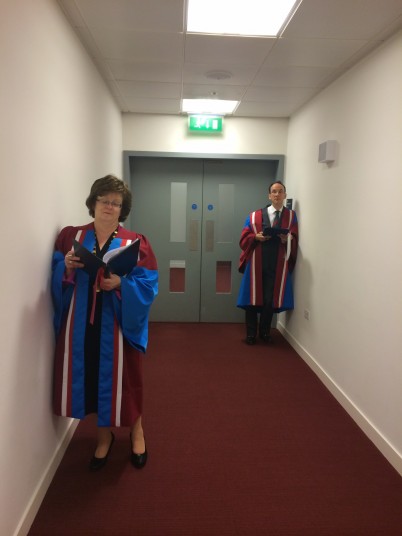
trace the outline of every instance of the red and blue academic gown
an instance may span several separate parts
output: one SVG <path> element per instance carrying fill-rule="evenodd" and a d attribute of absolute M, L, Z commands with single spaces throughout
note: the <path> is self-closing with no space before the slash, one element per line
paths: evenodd
<path fill-rule="evenodd" d="M 98 413 L 98 426 L 131 426 L 142 413 L 142 355 L 146 350 L 148 339 L 148 318 L 150 307 L 158 291 L 158 276 L 156 259 L 149 243 L 144 236 L 127 230 L 120 226 L 109 246 L 109 250 L 126 245 L 139 238 L 140 248 L 137 266 L 126 276 L 121 278 L 121 289 L 93 293 L 93 282 L 84 270 L 78 268 L 68 280 L 65 275 L 65 254 L 71 250 L 74 238 L 92 252 L 95 244 L 95 236 L 93 223 L 79 227 L 66 227 L 60 233 L 56 241 L 52 265 L 52 295 L 54 306 L 54 325 L 56 337 L 54 380 L 54 410 L 57 415 L 82 419 L 89 413 Z M 96 408 L 88 405 L 89 371 L 96 381 Z M 92 298 L 96 295 L 95 304 L 92 309 Z M 91 324 L 91 312 L 95 309 Z"/>
<path fill-rule="evenodd" d="M 237 306 L 243 308 L 254 306 L 260 311 L 263 305 L 262 249 L 261 242 L 255 240 L 255 235 L 263 229 L 264 223 L 263 211 L 267 211 L 267 206 L 254 212 L 250 213 L 246 220 L 240 239 L 240 246 L 242 250 L 239 263 L 239 270 L 243 275 L 238 297 Z M 275 277 L 273 300 L 273 308 L 275 312 L 293 309 L 294 305 L 291 275 L 296 262 L 298 241 L 298 226 L 296 212 L 283 206 L 280 224 L 281 228 L 288 228 L 291 234 L 291 239 L 289 244 L 279 241 Z"/>

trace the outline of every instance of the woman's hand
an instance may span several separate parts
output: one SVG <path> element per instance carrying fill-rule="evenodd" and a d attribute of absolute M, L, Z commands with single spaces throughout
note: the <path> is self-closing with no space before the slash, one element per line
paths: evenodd
<path fill-rule="evenodd" d="M 107 277 L 102 276 L 100 280 L 100 284 L 99 285 L 101 289 L 105 291 L 109 291 L 120 288 L 121 284 L 121 278 L 115 274 L 111 274 Z"/>
<path fill-rule="evenodd" d="M 83 268 L 84 265 L 80 262 L 80 258 L 76 256 L 75 257 L 74 251 L 72 248 L 66 255 L 65 257 L 66 275 L 70 276 L 74 269 L 79 268 Z"/>

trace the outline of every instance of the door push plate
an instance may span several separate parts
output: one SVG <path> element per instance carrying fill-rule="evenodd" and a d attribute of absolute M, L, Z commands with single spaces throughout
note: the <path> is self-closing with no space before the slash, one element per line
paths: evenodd
<path fill-rule="evenodd" d="M 211 252 L 214 251 L 214 220 L 207 220 L 206 223 L 206 248 L 205 248 L 207 252 Z"/>
<path fill-rule="evenodd" d="M 197 220 L 190 220 L 189 237 L 189 250 L 192 251 L 198 251 L 199 249 L 198 241 L 199 227 L 199 221 Z"/>

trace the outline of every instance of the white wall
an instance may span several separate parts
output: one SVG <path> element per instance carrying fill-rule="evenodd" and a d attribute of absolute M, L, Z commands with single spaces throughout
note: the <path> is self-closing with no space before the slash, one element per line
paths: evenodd
<path fill-rule="evenodd" d="M 2 343 L 0 367 L 0 535 L 13 535 L 22 521 L 21 535 L 26 529 L 34 509 L 35 491 L 49 476 L 71 421 L 52 416 L 51 407 L 53 340 L 49 291 L 49 275 L 51 254 L 56 233 L 64 225 L 90 222 L 85 203 L 92 180 L 111 172 L 121 175 L 122 124 L 120 112 L 55 0 L 9 0 L 0 4 L 0 59 L 1 71 L 0 104 L 1 127 L 0 132 L 1 189 L 0 234 L 2 261 L 0 265 L 1 299 L 0 336 Z"/>
<path fill-rule="evenodd" d="M 319 95 L 290 120 L 286 174 L 287 186 L 295 200 L 300 222 L 300 257 L 295 276 L 296 308 L 291 314 L 282 315 L 290 340 L 361 426 L 402 475 L 402 243 L 401 239 L 402 223 L 402 33 L 399 33 Z M 339 157 L 333 165 L 319 164 L 317 160 L 319 143 L 333 138 L 339 142 Z M 304 309 L 309 309 L 311 316 L 309 322 L 303 316 Z"/>
<path fill-rule="evenodd" d="M 187 117 L 154 115 L 123 114 L 123 149 L 129 151 L 145 151 L 214 154 L 285 154 L 286 150 L 288 119 L 274 119 L 225 118 L 222 135 L 191 134 L 187 133 Z"/>

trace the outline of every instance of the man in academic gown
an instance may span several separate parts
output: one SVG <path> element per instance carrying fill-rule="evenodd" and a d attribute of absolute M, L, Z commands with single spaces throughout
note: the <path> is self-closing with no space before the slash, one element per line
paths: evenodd
<path fill-rule="evenodd" d="M 242 251 L 239 264 L 239 271 L 244 273 L 239 293 L 237 306 L 246 310 L 246 343 L 252 345 L 256 343 L 257 333 L 264 342 L 271 342 L 270 330 L 273 314 L 294 308 L 291 275 L 296 262 L 298 241 L 298 226 L 296 212 L 283 206 L 286 198 L 286 188 L 282 182 L 278 181 L 270 184 L 268 198 L 271 204 L 249 214 L 241 234 L 240 245 Z M 260 318 L 258 325 L 258 313 Z"/>

